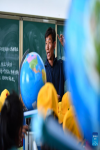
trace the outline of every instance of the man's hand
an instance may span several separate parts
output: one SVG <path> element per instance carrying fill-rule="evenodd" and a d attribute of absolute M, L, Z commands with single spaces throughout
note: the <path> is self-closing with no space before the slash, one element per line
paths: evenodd
<path fill-rule="evenodd" d="M 57 34 L 59 40 L 62 46 L 64 46 L 65 42 L 64 36 L 61 34 L 60 33 L 60 38 L 58 34 Z"/>
<path fill-rule="evenodd" d="M 25 137 L 24 133 L 25 134 L 27 135 L 28 125 L 23 125 L 22 132 L 22 138 L 26 138 Z"/>
<path fill-rule="evenodd" d="M 61 99 L 61 96 L 59 95 L 57 95 L 58 99 L 58 103 Z"/>

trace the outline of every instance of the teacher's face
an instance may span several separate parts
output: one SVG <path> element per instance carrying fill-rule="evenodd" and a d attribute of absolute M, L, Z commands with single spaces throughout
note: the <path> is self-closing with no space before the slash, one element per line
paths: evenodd
<path fill-rule="evenodd" d="M 45 51 L 46 49 L 47 58 L 48 60 L 52 60 L 54 56 L 54 51 L 56 42 L 53 42 L 52 35 L 48 35 L 50 36 L 46 37 L 45 44 Z"/>

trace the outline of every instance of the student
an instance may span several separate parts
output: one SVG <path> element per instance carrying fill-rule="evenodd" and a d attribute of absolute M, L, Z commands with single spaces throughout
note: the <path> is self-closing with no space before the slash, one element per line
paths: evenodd
<path fill-rule="evenodd" d="M 23 107 L 21 101 L 20 101 L 18 96 L 17 94 L 13 92 L 13 93 L 9 95 L 6 99 L 1 111 L 0 124 L 0 134 L 1 140 L 0 140 L 1 145 L 0 150 L 7 150 L 12 148 L 13 150 L 17 148 L 19 145 L 20 138 L 22 137 L 22 133 L 23 121 Z"/>
<path fill-rule="evenodd" d="M 54 119 L 58 120 L 58 111 L 57 113 L 58 109 L 58 102 L 57 93 L 52 83 L 46 83 L 40 90 L 38 95 L 37 102 L 37 106 L 38 112 L 44 116 L 44 120 L 48 115 L 48 114 L 53 116 L 51 117 L 54 117 Z M 45 144 L 41 146 L 41 150 L 52 150 L 54 149 L 50 147 L 46 144 Z"/>
<path fill-rule="evenodd" d="M 68 111 L 67 111 L 64 117 L 63 122 L 63 127 L 64 131 L 67 131 L 71 133 L 77 140 L 77 141 L 82 143 L 83 145 L 84 139 L 83 141 L 83 136 L 79 127 L 76 115 L 74 109 L 73 105 L 72 107 L 71 105 Z"/>
<path fill-rule="evenodd" d="M 49 110 L 51 110 L 56 118 L 57 116 L 58 118 L 58 104 L 57 93 L 52 83 L 46 83 L 40 90 L 38 94 L 37 102 L 37 106 L 38 112 L 42 113 L 44 115 L 44 119 L 46 117 Z"/>
<path fill-rule="evenodd" d="M 62 100 L 62 101 L 58 103 L 58 113 L 59 123 L 62 124 L 63 122 L 64 117 L 66 113 L 69 109 L 72 104 L 71 100 L 71 96 L 70 92 L 67 92 L 63 95 Z"/>
<path fill-rule="evenodd" d="M 71 133 L 79 142 L 83 142 L 83 136 L 79 127 L 76 115 L 74 110 L 74 106 L 72 104 L 71 98 L 71 94 L 70 92 L 66 92 L 63 96 L 62 98 L 62 102 L 59 102 L 58 105 L 58 115 L 59 123 L 62 124 L 64 131 L 67 131 Z"/>
<path fill-rule="evenodd" d="M 47 58 L 45 64 L 47 78 L 47 82 L 49 82 L 53 84 L 57 92 L 58 97 L 59 101 L 60 101 L 64 93 L 64 84 L 65 80 L 64 76 L 63 61 L 61 59 L 59 60 L 58 61 L 56 57 L 55 59 L 54 51 L 56 44 L 56 35 L 55 30 L 50 27 L 51 28 L 48 28 L 45 34 L 45 47 Z M 63 38 L 62 34 L 60 38 L 58 35 L 58 38 L 62 44 L 63 42 Z"/>

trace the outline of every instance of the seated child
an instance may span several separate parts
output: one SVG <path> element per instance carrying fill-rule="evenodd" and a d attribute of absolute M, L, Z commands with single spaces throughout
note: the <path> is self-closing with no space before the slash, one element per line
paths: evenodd
<path fill-rule="evenodd" d="M 7 150 L 12 148 L 14 150 L 14 148 L 18 147 L 19 145 L 20 138 L 22 137 L 22 133 L 23 121 L 23 107 L 21 101 L 20 101 L 18 96 L 17 94 L 13 92 L 13 93 L 8 96 L 5 101 L 1 111 L 0 122 L 0 136 L 1 140 L 0 140 L 1 145 L 0 150 Z"/>
<path fill-rule="evenodd" d="M 75 113 L 74 108 L 71 101 L 71 96 L 70 92 L 67 92 L 63 95 L 62 100 L 62 101 L 58 103 L 58 115 L 59 123 L 63 125 L 64 132 L 66 130 L 72 134 L 79 142 L 83 142 L 83 137 L 81 132 L 79 128 L 79 127 Z"/>
<path fill-rule="evenodd" d="M 71 102 L 71 97 L 70 92 L 67 92 L 63 95 L 62 100 L 62 101 L 58 103 L 58 115 L 59 123 L 62 124 L 63 123 L 63 119 L 66 113 L 69 109 L 72 103 Z"/>
<path fill-rule="evenodd" d="M 1 111 L 1 110 L 5 101 L 5 99 L 6 99 L 8 95 L 10 95 L 9 91 L 6 89 L 5 89 L 1 92 L 0 99 L 0 113 Z"/>
<path fill-rule="evenodd" d="M 37 102 L 37 108 L 40 113 L 41 113 L 41 111 L 44 116 L 45 119 L 46 116 L 48 111 L 51 110 L 53 111 L 54 116 L 58 117 L 58 102 L 57 93 L 52 83 L 46 83 L 40 90 L 38 95 Z"/>
<path fill-rule="evenodd" d="M 73 106 L 70 106 L 69 110 L 67 111 L 64 117 L 63 122 L 63 127 L 64 131 L 67 131 L 71 133 L 79 142 L 83 142 L 83 136 L 79 127 L 75 113 Z"/>
<path fill-rule="evenodd" d="M 48 83 L 46 83 L 40 90 L 38 94 L 37 102 L 37 106 L 38 112 L 44 116 L 44 120 L 45 119 L 49 112 L 52 112 L 52 114 L 49 115 L 51 115 L 55 118 L 53 119 L 58 119 L 58 111 L 57 113 L 58 109 L 58 100 L 57 93 L 53 85 L 54 84 Z M 52 150 L 54 149 L 50 147 L 46 144 L 45 144 L 41 146 L 41 150 Z"/>

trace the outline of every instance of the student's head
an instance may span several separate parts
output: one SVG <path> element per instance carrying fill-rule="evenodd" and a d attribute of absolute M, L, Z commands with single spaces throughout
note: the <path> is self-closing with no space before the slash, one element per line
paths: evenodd
<path fill-rule="evenodd" d="M 79 127 L 75 113 L 73 106 L 72 105 L 66 113 L 63 120 L 63 129 L 68 131 L 80 142 L 84 141 L 83 140 L 83 136 Z"/>
<path fill-rule="evenodd" d="M 56 44 L 56 35 L 55 30 L 50 27 L 49 27 L 46 32 L 45 35 L 45 48 L 47 56 L 47 59 L 50 60 L 54 57 L 54 51 Z"/>
<path fill-rule="evenodd" d="M 58 111 L 59 123 L 61 124 L 63 121 L 65 115 L 68 110 L 70 109 L 71 105 L 72 105 L 70 92 L 67 92 L 63 95 L 62 100 L 62 101 L 58 103 Z"/>
<path fill-rule="evenodd" d="M 57 93 L 52 83 L 47 82 L 40 90 L 38 94 L 37 103 L 37 107 L 39 114 L 42 114 L 45 120 L 45 118 L 52 115 L 52 117 L 55 117 L 53 118 L 58 120 L 58 111 L 57 113 L 58 106 L 58 102 Z M 51 149 L 53 150 L 53 148 L 52 148 L 46 144 L 44 144 L 41 146 L 41 150 L 51 150 Z"/>
<path fill-rule="evenodd" d="M 47 114 L 49 111 L 50 110 L 53 112 L 54 116 L 58 117 L 58 111 L 57 113 L 58 106 L 58 102 L 57 93 L 53 85 L 54 84 L 48 83 L 46 83 L 40 90 L 38 95 L 37 102 L 37 108 L 40 113 L 43 113 L 44 117 L 44 119 L 47 115 Z"/>
<path fill-rule="evenodd" d="M 0 123 L 0 127 L 1 137 L 2 146 L 4 150 L 9 149 L 14 146 L 18 146 L 19 140 L 20 135 L 21 137 L 23 122 L 23 107 L 21 101 L 20 101 L 18 96 L 17 94 L 13 92 L 13 93 L 9 95 L 6 99 L 1 111 Z"/>
<path fill-rule="evenodd" d="M 8 95 L 10 95 L 9 91 L 6 89 L 5 89 L 1 92 L 0 101 L 0 113 L 1 111 L 1 110 L 6 98 L 7 98 Z"/>

